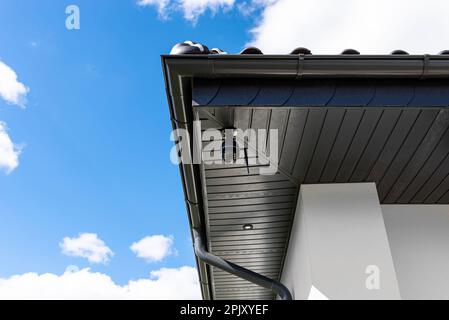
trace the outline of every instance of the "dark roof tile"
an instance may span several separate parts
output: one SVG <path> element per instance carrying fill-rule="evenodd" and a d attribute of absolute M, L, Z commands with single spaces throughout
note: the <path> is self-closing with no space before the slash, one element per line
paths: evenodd
<path fill-rule="evenodd" d="M 308 49 L 304 47 L 298 47 L 294 49 L 290 54 L 301 54 L 299 55 L 311 54 L 312 52 Z"/>
<path fill-rule="evenodd" d="M 171 54 L 209 54 L 210 52 L 207 46 L 202 45 L 202 44 L 190 41 L 184 41 L 186 42 L 179 43 L 174 46 L 173 47 L 170 53 Z"/>
<path fill-rule="evenodd" d="M 241 54 L 263 54 L 261 50 L 255 47 L 249 47 L 247 48 L 246 48 L 239 53 Z"/>
<path fill-rule="evenodd" d="M 390 53 L 393 55 L 409 55 L 406 51 L 402 50 L 398 49 L 400 50 L 395 50 L 392 52 Z"/>
<path fill-rule="evenodd" d="M 340 54 L 353 55 L 359 55 L 360 53 L 360 52 L 354 49 L 346 49 Z"/>

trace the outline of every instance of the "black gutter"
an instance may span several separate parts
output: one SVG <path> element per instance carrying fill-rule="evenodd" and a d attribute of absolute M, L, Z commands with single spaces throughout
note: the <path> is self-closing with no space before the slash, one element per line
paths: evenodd
<path fill-rule="evenodd" d="M 193 228 L 194 242 L 195 253 L 198 258 L 208 264 L 241 278 L 272 291 L 279 296 L 281 300 L 292 300 L 292 296 L 290 292 L 282 283 L 278 282 L 240 266 L 212 254 L 207 251 L 201 233 L 197 228 Z"/>
<path fill-rule="evenodd" d="M 179 167 L 180 175 L 182 179 L 183 189 L 190 228 L 192 230 L 203 225 L 204 215 L 199 197 L 201 188 L 200 184 L 195 177 L 199 177 L 198 165 L 180 163 Z M 192 135 L 191 128 L 192 121 L 188 122 L 187 119 L 191 119 L 191 103 L 189 107 L 184 105 L 184 101 L 188 101 L 189 94 L 189 80 L 183 77 L 183 82 L 186 88 L 185 93 L 188 97 L 178 94 L 174 95 L 172 89 L 174 84 L 168 75 L 173 74 L 171 70 L 168 70 L 164 57 L 162 57 L 162 62 L 164 79 L 172 126 L 173 130 L 181 128 L 187 129 Z M 212 290 L 211 290 L 209 270 L 206 264 L 197 258 L 196 261 L 198 269 L 201 290 L 203 299 L 207 300 L 212 299 Z M 183 109 L 185 117 L 180 117 L 175 110 Z M 182 119 L 186 121 L 177 120 Z"/>
<path fill-rule="evenodd" d="M 366 78 L 381 77 L 434 78 L 449 77 L 449 55 L 410 55 L 406 56 L 384 55 L 199 55 L 166 55 L 162 56 L 170 69 L 180 76 L 184 76 L 235 77 L 262 77 L 266 76 L 273 77 L 360 77 Z"/>

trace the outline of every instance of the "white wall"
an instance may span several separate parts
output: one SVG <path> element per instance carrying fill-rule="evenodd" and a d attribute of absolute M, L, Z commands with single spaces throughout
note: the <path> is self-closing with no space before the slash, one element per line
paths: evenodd
<path fill-rule="evenodd" d="M 449 205 L 382 205 L 383 214 L 400 290 L 403 299 L 449 299 Z"/>
<path fill-rule="evenodd" d="M 281 281 L 289 288 L 296 299 L 308 299 L 312 286 L 327 297 L 331 299 L 399 299 L 400 297 L 382 214 L 375 187 L 372 183 L 354 184 L 302 185 L 290 241 Z M 366 284 L 371 278 L 374 267 L 379 271 L 379 286 L 374 288 L 370 283 Z"/>
<path fill-rule="evenodd" d="M 295 299 L 308 299 L 311 295 L 335 299 L 449 299 L 449 205 L 380 205 L 374 183 L 351 184 L 302 185 L 281 280 L 291 291 Z M 365 272 L 368 266 L 376 266 L 379 271 L 379 288 L 373 288 L 371 279 L 373 274 Z"/>

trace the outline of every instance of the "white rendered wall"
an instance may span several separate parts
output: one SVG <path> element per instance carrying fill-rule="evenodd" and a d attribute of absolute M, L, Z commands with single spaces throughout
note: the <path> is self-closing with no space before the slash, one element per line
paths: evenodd
<path fill-rule="evenodd" d="M 394 262 L 402 299 L 449 299 L 449 205 L 382 205 L 382 209 Z"/>
<path fill-rule="evenodd" d="M 291 290 L 295 299 L 319 298 L 342 299 L 449 299 L 449 205 L 380 205 L 374 184 L 365 183 L 357 184 L 302 185 L 281 281 Z M 379 273 L 379 289 L 371 280 L 377 266 Z"/>
<path fill-rule="evenodd" d="M 281 280 L 292 292 L 295 299 L 307 299 L 313 287 L 312 293 L 317 292 L 331 299 L 400 299 L 400 295 L 394 267 L 384 223 L 375 185 L 371 183 L 362 183 L 358 184 L 336 184 L 302 185 L 286 259 Z"/>

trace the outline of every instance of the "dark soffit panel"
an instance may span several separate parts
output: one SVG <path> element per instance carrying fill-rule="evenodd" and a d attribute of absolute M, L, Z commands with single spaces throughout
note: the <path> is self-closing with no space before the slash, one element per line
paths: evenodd
<path fill-rule="evenodd" d="M 193 90 L 193 106 L 290 106 L 301 107 L 324 106 L 329 107 L 340 106 L 349 107 L 353 106 L 380 107 L 390 106 L 407 107 L 449 107 L 449 81 L 444 79 L 438 80 L 345 80 L 328 80 L 324 79 L 316 80 L 305 79 L 301 80 L 255 79 L 220 80 L 200 79 L 194 79 Z"/>

